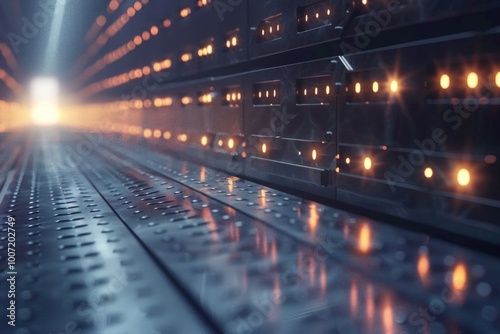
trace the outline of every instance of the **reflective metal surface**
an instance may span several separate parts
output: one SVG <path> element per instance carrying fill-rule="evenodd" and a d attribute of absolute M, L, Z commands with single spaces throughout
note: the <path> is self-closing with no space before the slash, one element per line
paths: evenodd
<path fill-rule="evenodd" d="M 56 333 L 80 330 L 84 333 L 305 333 L 499 333 L 500 287 L 500 268 L 498 259 L 421 234 L 411 232 L 269 188 L 131 144 L 127 146 L 102 138 L 91 149 L 81 150 L 88 137 L 55 130 L 51 133 L 25 134 L 10 138 L 20 143 L 16 171 L 4 185 L 1 207 L 4 223 L 9 215 L 16 218 L 18 259 L 18 326 L 13 333 Z M 4 273 L 6 249 L 2 244 L 0 261 Z"/>

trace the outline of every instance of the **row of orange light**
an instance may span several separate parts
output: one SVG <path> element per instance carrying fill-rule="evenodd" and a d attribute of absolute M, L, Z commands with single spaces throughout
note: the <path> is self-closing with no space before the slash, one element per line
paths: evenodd
<path fill-rule="evenodd" d="M 266 90 L 264 95 L 267 99 L 270 95 L 270 91 L 268 90 Z M 272 96 L 275 97 L 277 97 L 277 91 L 275 88 L 272 92 Z M 258 97 L 261 98 L 262 98 L 263 94 L 263 91 L 258 91 Z"/>
<path fill-rule="evenodd" d="M 226 96 L 226 101 L 230 102 L 233 101 L 233 102 L 237 101 L 241 101 L 241 93 L 239 92 L 234 92 L 232 93 L 227 93 Z"/>
<path fill-rule="evenodd" d="M 399 84 L 397 80 L 391 80 L 388 86 L 391 92 L 395 93 L 397 92 L 399 88 Z M 379 92 L 381 84 L 377 81 L 373 81 L 371 85 L 371 91 L 375 93 Z M 362 90 L 362 86 L 360 82 L 356 82 L 354 86 L 354 89 L 355 93 L 360 94 Z M 348 91 L 348 87 L 346 87 L 346 91 Z"/>
<path fill-rule="evenodd" d="M 212 95 L 211 93 L 208 93 L 200 95 L 198 99 L 199 103 L 204 104 L 208 104 L 212 103 Z"/>
<path fill-rule="evenodd" d="M 477 73 L 472 71 L 467 74 L 466 79 L 467 86 L 472 89 L 478 87 L 479 83 L 479 77 Z M 440 78 L 440 84 L 441 88 L 445 90 L 451 87 L 451 79 L 449 75 L 447 74 L 442 74 Z M 495 76 L 495 85 L 500 88 L 500 71 L 498 71 Z"/>
<path fill-rule="evenodd" d="M 328 95 L 329 95 L 331 90 L 329 85 L 326 85 L 325 88 L 325 94 Z M 318 95 L 319 93 L 319 89 L 318 87 L 314 87 L 313 92 L 314 90 L 314 95 Z M 307 88 L 306 87 L 303 91 L 303 95 L 306 96 L 307 96 L 308 92 Z"/>
<path fill-rule="evenodd" d="M 132 51 L 138 46 L 142 44 L 144 40 L 145 41 L 149 40 L 151 36 L 155 36 L 158 34 L 159 30 L 157 26 L 152 26 L 150 29 L 145 31 L 140 35 L 135 36 L 133 39 L 116 49 L 108 53 L 96 61 L 95 63 L 84 70 L 80 77 L 81 82 L 85 82 L 107 66 L 108 65 L 122 58 Z"/>
<path fill-rule="evenodd" d="M 329 9 L 326 10 L 326 15 L 327 17 L 331 15 L 331 10 Z M 318 19 L 320 18 L 320 13 L 318 12 L 315 13 L 315 18 Z M 308 22 L 309 18 L 308 14 L 306 14 L 305 17 L 305 22 Z"/>
<path fill-rule="evenodd" d="M 203 47 L 198 50 L 198 56 L 201 57 L 208 56 L 213 54 L 213 48 L 212 44 L 209 44 Z"/>
<path fill-rule="evenodd" d="M 180 9 L 179 15 L 183 18 L 185 18 L 189 16 L 192 12 L 191 8 L 187 7 Z M 211 0 L 199 0 L 197 4 L 198 4 L 198 7 L 203 7 L 209 5 L 211 2 Z"/>
<path fill-rule="evenodd" d="M 91 27 L 87 33 L 85 37 L 86 41 L 94 40 L 97 35 L 100 31 L 101 28 L 106 24 L 107 20 L 105 15 L 99 15 L 96 19 L 94 23 Z M 108 13 L 111 14 L 117 10 L 122 1 L 123 0 L 111 0 L 108 5 L 107 10 Z"/>
<path fill-rule="evenodd" d="M 471 178 L 470 171 L 466 168 L 459 168 L 456 174 L 456 180 L 459 185 L 464 187 L 470 184 Z M 363 160 L 363 165 L 364 169 L 368 171 L 372 168 L 373 164 L 371 157 L 365 157 Z M 433 169 L 430 167 L 425 167 L 423 171 L 425 178 L 430 179 L 433 177 L 434 173 Z M 351 159 L 347 157 L 345 160 L 346 165 L 351 163 Z"/>
<path fill-rule="evenodd" d="M 80 66 L 84 66 L 88 60 L 96 54 L 108 41 L 112 37 L 126 25 L 129 21 L 131 17 L 135 16 L 135 14 L 143 8 L 143 6 L 148 4 L 150 0 L 140 0 L 142 1 L 137 1 L 131 6 L 127 9 L 126 13 L 123 14 L 114 22 L 102 33 L 99 35 L 95 41 L 87 50 L 77 62 L 77 70 Z M 79 79 L 79 82 L 84 82 L 87 80 Z"/>
<path fill-rule="evenodd" d="M 465 187 L 469 185 L 471 181 L 471 172 L 466 168 L 459 168 L 456 173 L 456 181 L 458 185 Z M 162 137 L 167 140 L 171 139 L 172 135 L 170 131 L 163 132 L 158 129 L 152 130 L 147 128 L 143 130 L 143 137 L 147 139 L 153 137 L 157 139 Z M 373 160 L 369 157 L 365 157 L 363 160 L 363 168 L 368 171 L 372 169 L 373 165 Z M 434 173 L 433 169 L 430 167 L 426 167 L 423 172 L 425 177 L 429 179 L 433 177 Z M 180 142 L 187 142 L 188 137 L 186 133 L 182 133 L 177 136 L 177 140 Z M 205 147 L 209 142 L 209 138 L 204 134 L 200 139 L 200 144 Z M 235 145 L 235 141 L 233 138 L 229 138 L 226 144 L 229 149 L 234 149 Z M 269 153 L 268 144 L 264 143 L 261 146 L 261 152 L 264 154 Z M 314 148 L 311 152 L 311 160 L 316 161 L 318 157 L 318 152 Z M 217 146 L 222 147 L 224 146 L 224 141 L 220 138 L 217 143 Z M 351 164 L 351 159 L 349 157 L 345 158 L 345 164 Z M 134 134 L 139 134 L 136 128 Z M 339 168 L 336 168 L 336 172 L 339 172 Z"/>
<path fill-rule="evenodd" d="M 168 69 L 172 66 L 172 62 L 169 58 L 162 60 L 163 61 L 155 62 L 153 64 L 153 70 L 157 72 L 159 72 L 163 70 Z"/>
<path fill-rule="evenodd" d="M 280 25 L 281 24 L 277 23 L 274 28 L 273 25 L 269 26 L 269 33 L 271 34 L 273 33 L 273 29 L 277 32 L 281 31 L 280 30 Z M 265 36 L 266 32 L 266 29 L 262 29 L 261 31 L 261 35 L 264 36 Z"/>
<path fill-rule="evenodd" d="M 149 75 L 151 72 L 151 68 L 148 66 L 143 66 L 145 67 L 133 69 L 127 72 L 108 78 L 102 80 L 98 82 L 92 84 L 84 88 L 80 92 L 81 97 L 88 97 L 93 95 L 101 91 L 119 86 L 127 83 L 131 80 L 142 78 L 145 75 Z"/>

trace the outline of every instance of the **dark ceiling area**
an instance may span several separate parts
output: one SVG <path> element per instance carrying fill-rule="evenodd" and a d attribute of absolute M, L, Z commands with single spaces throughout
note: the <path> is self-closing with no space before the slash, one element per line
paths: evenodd
<path fill-rule="evenodd" d="M 28 81 L 33 77 L 41 75 L 53 76 L 63 80 L 69 80 L 75 74 L 70 71 L 80 54 L 84 53 L 88 46 L 84 37 L 92 26 L 99 15 L 106 13 L 109 2 L 98 0 L 81 1 L 69 0 L 5 0 L 0 3 L 0 42 L 8 46 L 17 64 L 16 68 L 10 68 L 5 57 L 0 56 L 0 68 L 4 68 L 15 80 L 22 84 Z M 51 36 L 54 41 L 51 44 Z M 58 11 L 58 7 L 63 9 Z"/>

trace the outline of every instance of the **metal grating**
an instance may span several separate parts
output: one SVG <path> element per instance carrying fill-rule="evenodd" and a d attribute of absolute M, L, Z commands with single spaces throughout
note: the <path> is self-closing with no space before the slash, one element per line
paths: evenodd
<path fill-rule="evenodd" d="M 496 333 L 499 326 L 499 266 L 493 257 L 342 211 L 158 153 L 105 141 L 80 158 L 80 164 L 68 166 L 68 152 L 76 152 L 83 137 L 67 134 L 56 140 L 48 138 L 26 144 L 1 206 L 3 211 L 17 220 L 18 322 L 17 333 L 56 333 L 78 329 L 85 333 L 303 333 Z M 5 237 L 2 233 L 1 262 L 5 273 Z"/>

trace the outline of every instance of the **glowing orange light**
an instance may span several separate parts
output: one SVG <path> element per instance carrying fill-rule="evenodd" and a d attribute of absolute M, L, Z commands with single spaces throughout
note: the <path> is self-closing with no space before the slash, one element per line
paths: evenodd
<path fill-rule="evenodd" d="M 203 136 L 201 139 L 201 142 L 202 146 L 206 146 L 208 144 L 208 140 L 207 136 Z"/>
<path fill-rule="evenodd" d="M 467 86 L 472 89 L 477 87 L 479 82 L 479 78 L 477 74 L 474 72 L 470 72 L 467 77 Z"/>
<path fill-rule="evenodd" d="M 165 133 L 164 131 L 163 137 L 165 140 L 169 140 L 170 139 L 172 135 L 171 132 L 167 131 Z"/>
<path fill-rule="evenodd" d="M 131 7 L 127 9 L 127 14 L 129 17 L 133 17 L 135 15 L 136 11 L 134 8 Z"/>
<path fill-rule="evenodd" d="M 264 142 L 264 144 L 262 144 L 261 149 L 262 153 L 264 153 L 264 155 L 267 151 L 267 146 Z"/>
<path fill-rule="evenodd" d="M 495 78 L 495 82 L 498 88 L 499 86 L 500 88 L 500 70 L 498 73 L 497 71 Z"/>
<path fill-rule="evenodd" d="M 424 176 L 427 178 L 431 178 L 433 176 L 433 172 L 432 168 L 428 167 L 426 168 L 425 168 L 424 172 Z"/>
<path fill-rule="evenodd" d="M 448 89 L 450 86 L 450 78 L 447 74 L 443 74 L 440 78 L 440 85 L 442 89 Z"/>
<path fill-rule="evenodd" d="M 460 186 L 466 186 L 470 183 L 470 179 L 471 179 L 470 173 L 467 169 L 463 168 L 459 170 L 457 174 L 457 181 Z"/>
<path fill-rule="evenodd" d="M 231 149 L 233 149 L 235 144 L 233 139 L 231 137 L 228 141 L 228 147 Z"/>
<path fill-rule="evenodd" d="M 375 92 L 375 93 L 379 91 L 379 84 L 376 80 L 374 83 L 373 81 L 372 88 L 373 92 Z"/>
<path fill-rule="evenodd" d="M 312 153 L 312 160 L 316 160 L 317 158 L 317 154 L 316 150 L 313 150 Z"/>
<path fill-rule="evenodd" d="M 392 80 L 390 84 L 390 90 L 393 92 L 397 92 L 398 90 L 398 82 L 396 80 Z"/>
<path fill-rule="evenodd" d="M 106 22 L 106 18 L 102 15 L 100 15 L 96 20 L 96 24 L 100 27 L 104 26 Z"/>
<path fill-rule="evenodd" d="M 369 227 L 367 224 L 363 224 L 361 227 L 359 234 L 358 246 L 359 250 L 363 253 L 367 253 L 370 250 L 371 246 L 371 232 Z"/>
<path fill-rule="evenodd" d="M 418 258 L 417 265 L 417 269 L 419 276 L 422 281 L 423 282 L 427 282 L 428 277 L 430 268 L 430 264 L 428 254 L 427 252 L 421 252 Z"/>
<path fill-rule="evenodd" d="M 180 16 L 184 18 L 190 15 L 191 13 L 191 9 L 189 8 L 185 8 L 180 11 Z"/>
<path fill-rule="evenodd" d="M 145 129 L 143 132 L 144 139 L 145 138 L 150 138 L 152 135 L 152 130 L 150 129 Z"/>
<path fill-rule="evenodd" d="M 361 91 L 361 85 L 359 82 L 355 84 L 355 92 L 359 94 Z"/>
<path fill-rule="evenodd" d="M 372 162 L 371 158 L 367 157 L 364 160 L 364 164 L 363 162 L 364 167 L 366 170 L 370 170 L 372 166 Z"/>
<path fill-rule="evenodd" d="M 159 30 L 157 26 L 152 26 L 150 30 L 151 34 L 154 36 L 158 34 Z"/>
<path fill-rule="evenodd" d="M 467 279 L 467 273 L 466 268 L 463 264 L 459 263 L 455 268 L 452 275 L 452 284 L 454 289 L 458 290 L 462 290 L 466 287 Z"/>

